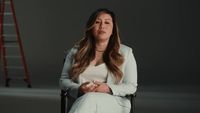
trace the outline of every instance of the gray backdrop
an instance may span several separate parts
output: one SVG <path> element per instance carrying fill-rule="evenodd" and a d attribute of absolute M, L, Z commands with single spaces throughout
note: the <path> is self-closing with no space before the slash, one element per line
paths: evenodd
<path fill-rule="evenodd" d="M 189 0 L 127 0 L 125 1 L 119 0 L 45 0 L 14 0 L 17 17 L 19 24 L 21 36 L 23 43 L 27 62 L 33 87 L 58 87 L 58 82 L 62 68 L 62 63 L 64 55 L 64 50 L 72 47 L 74 43 L 80 39 L 83 35 L 83 29 L 86 22 L 91 13 L 98 8 L 108 8 L 112 10 L 116 13 L 119 25 L 122 42 L 127 45 L 133 48 L 135 57 L 138 65 L 138 81 L 140 86 L 147 86 L 151 85 L 156 86 L 168 85 L 177 86 L 199 86 L 199 58 L 200 54 L 199 52 L 200 48 L 198 44 L 199 42 L 199 7 L 195 1 Z M 4 81 L 2 75 L 0 85 L 3 85 Z"/>

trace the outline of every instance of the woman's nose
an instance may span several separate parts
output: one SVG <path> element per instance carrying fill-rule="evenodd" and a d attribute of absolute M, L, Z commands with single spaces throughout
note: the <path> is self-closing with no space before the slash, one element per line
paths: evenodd
<path fill-rule="evenodd" d="M 103 29 L 105 25 L 102 23 L 100 25 L 100 29 Z"/>

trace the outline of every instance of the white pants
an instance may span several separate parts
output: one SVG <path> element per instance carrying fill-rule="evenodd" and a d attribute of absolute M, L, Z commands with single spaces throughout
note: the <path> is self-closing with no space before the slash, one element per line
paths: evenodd
<path fill-rule="evenodd" d="M 122 106 L 119 104 L 118 103 L 115 97 L 115 96 L 108 94 L 104 93 L 90 92 L 92 93 L 87 93 L 84 95 L 80 97 L 76 100 L 72 106 L 72 107 L 69 113 L 129 113 L 130 111 L 130 106 L 128 107 Z"/>

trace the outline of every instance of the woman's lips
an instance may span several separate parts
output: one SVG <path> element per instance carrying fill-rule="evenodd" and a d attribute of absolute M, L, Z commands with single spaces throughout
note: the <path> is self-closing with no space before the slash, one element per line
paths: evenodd
<path fill-rule="evenodd" d="M 98 31 L 98 33 L 102 34 L 103 33 L 107 33 L 104 31 Z"/>

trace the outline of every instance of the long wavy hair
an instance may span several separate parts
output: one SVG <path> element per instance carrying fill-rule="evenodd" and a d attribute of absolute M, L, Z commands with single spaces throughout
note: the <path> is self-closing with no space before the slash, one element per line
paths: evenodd
<path fill-rule="evenodd" d="M 95 39 L 92 32 L 93 27 L 97 17 L 100 13 L 104 13 L 108 14 L 112 17 L 113 27 L 112 35 L 111 35 L 109 40 L 108 45 L 103 55 L 103 60 L 105 63 L 108 69 L 108 71 L 112 72 L 116 79 L 116 83 L 118 83 L 121 79 L 123 75 L 122 70 L 121 72 L 120 67 L 124 61 L 124 60 L 123 56 L 119 53 L 120 44 L 120 40 L 118 28 L 115 15 L 113 12 L 107 9 L 99 9 L 94 12 L 93 12 L 89 18 L 85 27 L 84 37 L 74 46 L 78 47 L 78 50 L 74 57 L 75 62 L 74 63 L 70 71 L 70 77 L 73 81 L 74 80 L 88 67 L 90 63 L 95 57 Z"/>

